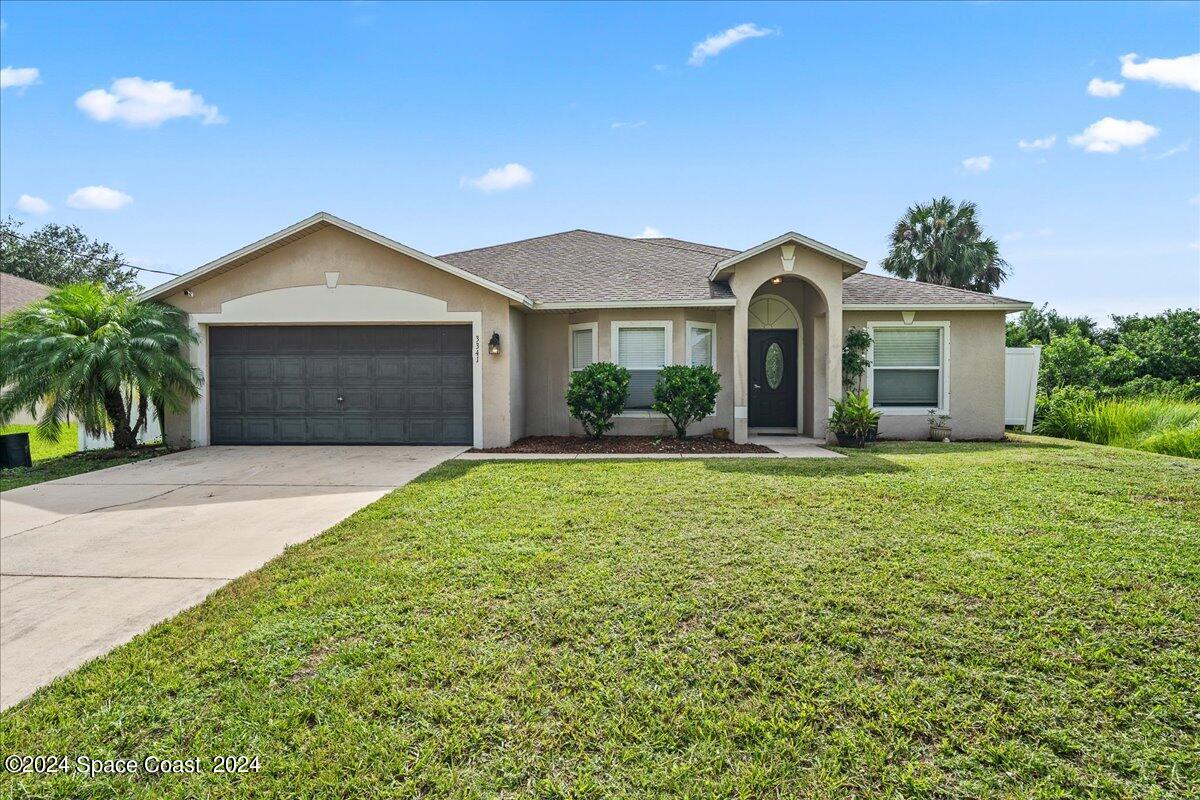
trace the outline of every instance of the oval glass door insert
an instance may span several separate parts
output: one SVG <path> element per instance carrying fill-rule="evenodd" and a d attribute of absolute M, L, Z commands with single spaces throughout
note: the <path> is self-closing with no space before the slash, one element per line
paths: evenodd
<path fill-rule="evenodd" d="M 764 369 L 766 380 L 770 389 L 774 390 L 779 388 L 783 377 L 783 356 L 781 346 L 777 342 L 771 344 L 766 351 Z"/>

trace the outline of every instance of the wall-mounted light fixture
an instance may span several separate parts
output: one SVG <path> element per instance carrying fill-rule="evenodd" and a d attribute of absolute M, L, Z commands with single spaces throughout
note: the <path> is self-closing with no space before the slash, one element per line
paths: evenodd
<path fill-rule="evenodd" d="M 501 345 L 500 334 L 497 332 L 493 332 L 488 345 L 488 350 L 490 354 L 496 355 L 501 353 Z"/>
<path fill-rule="evenodd" d="M 190 289 L 184 289 L 183 293 L 185 297 L 194 297 L 194 292 Z"/>
<path fill-rule="evenodd" d="M 782 283 L 782 277 L 778 276 L 775 277 L 771 279 L 771 283 L 774 285 L 778 285 Z"/>

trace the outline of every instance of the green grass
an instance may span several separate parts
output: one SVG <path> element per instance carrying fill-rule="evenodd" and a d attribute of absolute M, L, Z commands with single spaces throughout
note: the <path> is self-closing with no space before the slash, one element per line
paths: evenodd
<path fill-rule="evenodd" d="M 1101 444 L 1200 459 L 1200 403 L 1168 397 L 1151 397 L 1097 400 L 1084 396 L 1065 401 L 1053 402 L 1041 413 L 1036 428 L 1039 433 Z"/>
<path fill-rule="evenodd" d="M 45 689 L 0 717 L 3 753 L 63 753 L 105 758 L 259 756 L 262 771 L 247 775 L 1 777 L 14 797 L 938 797 L 1194 797 L 1200 770 L 1200 462 L 1049 439 L 1018 444 L 888 444 L 835 461 L 727 460 L 448 463 L 220 591 L 204 603 Z"/>
<path fill-rule="evenodd" d="M 113 456 L 110 450 L 77 452 L 77 438 L 76 425 L 62 425 L 62 433 L 58 442 L 49 442 L 35 435 L 33 425 L 10 425 L 3 428 L 1 433 L 29 432 L 31 455 L 34 465 L 30 468 L 13 468 L 0 470 L 0 492 L 12 489 L 142 460 L 160 455 L 166 452 L 161 448 L 151 448 L 131 455 Z"/>
<path fill-rule="evenodd" d="M 76 452 L 78 448 L 77 427 L 73 424 L 62 424 L 60 428 L 60 436 L 57 442 L 47 441 L 36 434 L 34 425 L 8 425 L 0 428 L 0 435 L 24 432 L 29 434 L 31 457 L 35 462 L 71 454 Z"/>

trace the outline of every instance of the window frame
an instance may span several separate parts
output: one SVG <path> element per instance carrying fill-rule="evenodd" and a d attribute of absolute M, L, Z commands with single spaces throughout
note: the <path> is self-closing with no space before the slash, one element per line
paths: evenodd
<path fill-rule="evenodd" d="M 664 352 L 663 367 L 673 365 L 673 320 L 612 320 L 611 324 L 609 345 L 610 357 L 612 363 L 620 365 L 619 354 L 619 331 L 624 328 L 643 328 L 660 327 L 664 329 Z M 662 413 L 649 409 L 624 409 L 614 418 L 666 418 Z"/>
<path fill-rule="evenodd" d="M 872 362 L 867 371 L 866 389 L 870 392 L 873 408 L 884 414 L 896 416 L 926 416 L 931 409 L 927 407 L 909 406 L 883 406 L 875 403 L 874 379 L 875 375 L 874 353 L 875 333 L 876 328 L 895 328 L 909 330 L 924 330 L 937 329 L 941 337 L 940 350 L 938 405 L 932 409 L 936 414 L 950 414 L 950 321 L 915 321 L 911 323 L 900 321 L 868 321 L 865 326 L 871 335 L 871 344 L 867 352 L 867 358 Z M 904 369 L 925 370 L 929 367 L 887 367 L 883 369 Z"/>
<path fill-rule="evenodd" d="M 717 357 L 717 348 L 716 323 L 687 320 L 685 324 L 685 336 L 684 347 L 688 366 L 708 366 L 715 370 Z M 697 329 L 710 331 L 710 350 L 711 362 L 707 365 L 698 365 L 693 362 L 691 339 L 691 332 Z"/>
<path fill-rule="evenodd" d="M 591 354 L 591 364 L 597 363 L 599 359 L 598 322 L 588 322 L 569 325 L 568 332 L 567 352 L 568 358 L 568 374 L 581 370 L 585 367 L 576 367 L 573 360 L 574 356 L 574 335 L 577 330 L 590 330 L 592 335 Z"/>

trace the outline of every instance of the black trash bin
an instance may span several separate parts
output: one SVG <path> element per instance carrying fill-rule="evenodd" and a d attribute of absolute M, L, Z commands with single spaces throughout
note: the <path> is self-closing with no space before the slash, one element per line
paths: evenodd
<path fill-rule="evenodd" d="M 0 468 L 31 467 L 32 463 L 29 439 L 29 434 L 24 432 L 0 435 Z"/>

